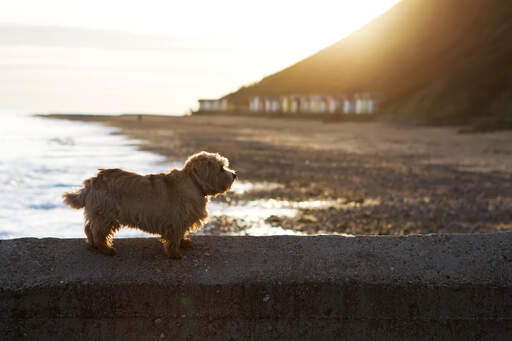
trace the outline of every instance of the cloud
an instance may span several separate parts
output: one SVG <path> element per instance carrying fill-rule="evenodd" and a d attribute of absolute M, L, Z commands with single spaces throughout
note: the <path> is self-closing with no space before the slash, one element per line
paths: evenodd
<path fill-rule="evenodd" d="M 203 42 L 198 39 L 174 38 L 164 35 L 155 35 L 125 32 L 119 31 L 110 31 L 60 26 L 29 25 L 23 24 L 0 24 L 0 46 L 29 46 L 52 47 L 77 48 L 93 48 L 109 50 L 188 50 L 196 48 L 204 48 Z"/>

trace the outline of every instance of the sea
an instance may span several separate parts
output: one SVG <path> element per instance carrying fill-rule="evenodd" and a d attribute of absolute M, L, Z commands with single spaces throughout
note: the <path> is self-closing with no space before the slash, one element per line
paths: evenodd
<path fill-rule="evenodd" d="M 143 174 L 164 172 L 176 167 L 180 168 L 184 165 L 181 160 L 166 162 L 164 157 L 150 152 L 138 150 L 141 142 L 116 133 L 117 129 L 94 123 L 52 119 L 37 116 L 32 113 L 0 110 L 0 239 L 9 239 L 27 237 L 83 238 L 83 210 L 74 210 L 63 204 L 61 196 L 65 192 L 79 188 L 83 180 L 95 175 L 99 168 L 119 168 Z M 302 234 L 265 223 L 265 219 L 272 215 L 283 216 L 294 216 L 299 210 L 291 205 L 275 201 L 261 202 L 256 201 L 233 205 L 220 202 L 210 202 L 209 207 L 211 217 L 223 215 L 244 221 L 249 228 L 232 234 L 255 235 Z M 149 235 L 136 229 L 122 228 L 114 237 L 144 237 Z M 241 193 L 259 185 L 236 181 L 232 189 Z"/>

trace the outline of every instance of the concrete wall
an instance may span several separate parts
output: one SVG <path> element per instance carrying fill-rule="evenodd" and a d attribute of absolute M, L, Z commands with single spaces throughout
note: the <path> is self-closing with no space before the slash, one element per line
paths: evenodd
<path fill-rule="evenodd" d="M 315 339 L 388 340 L 475 339 L 512 340 L 512 233 L 471 235 L 434 235 L 403 237 L 350 237 L 328 236 L 300 237 L 289 236 L 269 237 L 196 237 L 194 248 L 184 251 L 185 257 L 178 261 L 165 258 L 157 239 L 116 239 L 117 256 L 107 257 L 87 250 L 80 239 L 21 239 L 0 241 L 0 334 L 3 339 L 147 339 L 170 340 L 207 339 L 230 340 Z"/>

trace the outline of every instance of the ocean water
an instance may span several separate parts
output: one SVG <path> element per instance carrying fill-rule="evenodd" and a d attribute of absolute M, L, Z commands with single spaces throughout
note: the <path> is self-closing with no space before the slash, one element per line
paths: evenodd
<path fill-rule="evenodd" d="M 0 239 L 31 237 L 83 238 L 83 210 L 74 210 L 63 204 L 61 196 L 64 192 L 79 188 L 83 180 L 95 175 L 99 168 L 119 168 L 144 174 L 163 172 L 175 167 L 183 167 L 181 162 L 167 163 L 162 156 L 138 150 L 140 142 L 117 134 L 112 134 L 117 129 L 105 127 L 99 124 L 41 118 L 24 113 L 4 112 L 0 111 Z M 225 215 L 244 220 L 250 228 L 236 234 L 255 235 L 298 234 L 265 223 L 265 219 L 271 215 L 292 216 L 298 213 L 297 208 L 289 205 L 255 202 L 250 202 L 232 205 L 212 201 L 208 206 L 211 217 Z M 115 237 L 141 237 L 149 235 L 136 229 L 122 228 Z M 241 192 L 257 188 L 258 184 L 235 182 L 232 190 Z"/>
<path fill-rule="evenodd" d="M 84 179 L 93 176 L 99 168 L 120 168 L 142 173 L 161 172 L 179 164 L 173 165 L 163 163 L 163 157 L 150 153 L 136 150 L 138 142 L 119 135 L 109 135 L 116 130 L 95 124 L 40 118 L 25 114 L 0 113 L 0 239 L 27 237 L 52 237 L 67 238 L 83 236 L 83 211 L 71 209 L 63 204 L 61 197 L 62 193 L 79 187 Z M 118 234 L 125 237 L 142 235 L 138 230 L 124 229 Z"/>

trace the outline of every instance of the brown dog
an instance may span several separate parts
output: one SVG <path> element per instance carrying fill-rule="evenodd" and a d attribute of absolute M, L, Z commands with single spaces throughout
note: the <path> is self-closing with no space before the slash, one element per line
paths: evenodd
<path fill-rule="evenodd" d="M 77 191 L 63 194 L 64 203 L 75 209 L 84 208 L 85 230 L 88 244 L 106 255 L 114 255 L 115 251 L 112 246 L 112 236 L 123 225 L 160 235 L 167 255 L 172 258 L 181 258 L 180 247 L 187 246 L 191 240 L 186 237 L 187 233 L 199 229 L 207 216 L 208 196 L 216 195 L 228 191 L 236 177 L 236 173 L 228 168 L 228 160 L 218 154 L 208 153 L 203 151 L 189 157 L 183 169 L 173 169 L 169 173 L 153 174 L 143 176 L 118 169 L 103 169 L 94 177 L 83 181 L 84 187 Z"/>

